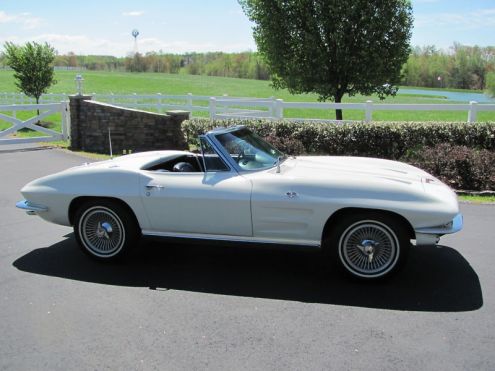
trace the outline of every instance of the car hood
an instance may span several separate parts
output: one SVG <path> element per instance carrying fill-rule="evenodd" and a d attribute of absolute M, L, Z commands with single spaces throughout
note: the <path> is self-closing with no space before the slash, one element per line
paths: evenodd
<path fill-rule="evenodd" d="M 395 161 L 372 158 L 336 156 L 301 156 L 294 159 L 288 159 L 284 167 L 285 173 L 289 176 L 300 178 L 313 179 L 326 178 L 331 177 L 332 179 L 341 178 L 348 178 L 359 179 L 364 182 L 385 181 L 399 182 L 405 184 L 422 183 L 427 179 L 437 182 L 434 177 L 422 170 L 407 164 Z"/>

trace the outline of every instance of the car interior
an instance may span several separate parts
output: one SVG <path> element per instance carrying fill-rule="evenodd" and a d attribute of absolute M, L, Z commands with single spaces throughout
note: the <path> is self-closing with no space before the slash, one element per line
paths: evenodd
<path fill-rule="evenodd" d="M 143 170 L 162 172 L 185 172 L 189 173 L 194 172 L 204 172 L 203 156 L 200 155 L 187 154 L 155 164 Z M 230 170 L 218 156 L 214 155 L 206 155 L 205 160 L 208 171 L 228 171 Z"/>

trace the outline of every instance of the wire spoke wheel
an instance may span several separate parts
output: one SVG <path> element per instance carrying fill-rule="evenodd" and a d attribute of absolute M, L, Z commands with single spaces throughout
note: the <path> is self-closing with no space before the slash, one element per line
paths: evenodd
<path fill-rule="evenodd" d="M 126 235 L 123 222 L 117 214 L 109 208 L 102 206 L 95 206 L 85 210 L 80 219 L 78 227 L 81 241 L 86 249 L 93 255 L 100 257 L 111 257 L 119 253 L 125 243 Z"/>
<path fill-rule="evenodd" d="M 387 225 L 376 220 L 361 220 L 350 225 L 342 232 L 338 245 L 339 256 L 342 263 L 347 270 L 354 275 L 364 278 L 376 278 L 384 276 L 392 270 L 393 270 L 397 263 L 400 251 L 400 245 L 399 240 L 395 232 Z"/>

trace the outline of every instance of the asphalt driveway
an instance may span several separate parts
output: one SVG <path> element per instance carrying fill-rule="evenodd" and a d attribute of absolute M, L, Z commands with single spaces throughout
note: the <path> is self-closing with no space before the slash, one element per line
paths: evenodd
<path fill-rule="evenodd" d="M 88 161 L 78 156 L 58 150 L 0 146 L 0 335 L 0 370 L 133 369 L 226 369 L 397 370 L 495 370 L 495 206 L 462 204 L 466 228 L 457 235 L 444 237 L 439 248 L 412 249 L 406 268 L 390 282 L 367 284 L 353 281 L 325 268 L 318 254 L 292 250 L 284 251 L 248 248 L 166 244 L 151 240 L 144 241 L 131 260 L 120 264 L 107 265 L 90 261 L 77 248 L 70 228 L 50 224 L 14 208 L 21 196 L 18 190 L 31 179 Z"/>

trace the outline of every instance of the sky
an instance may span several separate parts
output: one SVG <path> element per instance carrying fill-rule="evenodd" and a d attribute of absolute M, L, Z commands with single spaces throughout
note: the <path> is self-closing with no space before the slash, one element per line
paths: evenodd
<path fill-rule="evenodd" d="M 0 49 L 6 40 L 19 44 L 29 41 L 48 42 L 61 54 L 67 53 L 124 56 L 134 50 L 134 40 L 131 33 L 134 28 L 138 30 L 138 52 L 161 51 L 165 53 L 174 53 L 218 51 L 233 52 L 256 50 L 251 29 L 252 25 L 243 12 L 237 0 L 143 0 L 139 1 L 119 0 L 54 1 L 50 0 L 0 0 Z M 433 45 L 446 50 L 456 41 L 466 45 L 495 46 L 495 0 L 412 0 L 415 21 L 411 42 L 413 46 Z"/>

